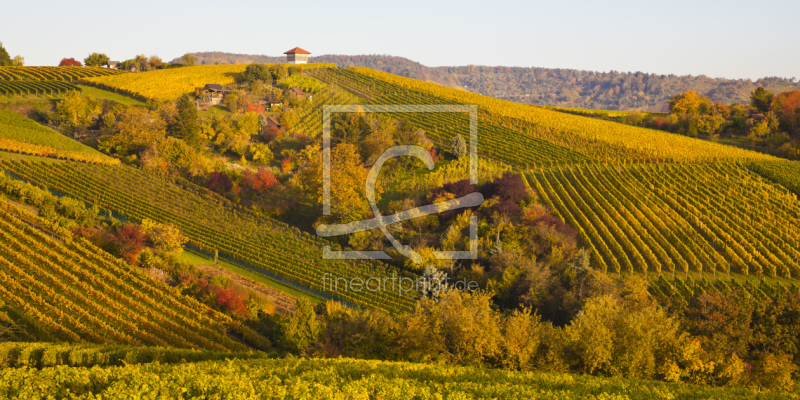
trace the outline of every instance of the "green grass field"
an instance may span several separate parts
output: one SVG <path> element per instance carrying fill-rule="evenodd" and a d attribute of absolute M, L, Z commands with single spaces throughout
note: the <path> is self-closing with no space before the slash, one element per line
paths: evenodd
<path fill-rule="evenodd" d="M 76 152 L 91 154 L 102 155 L 99 151 L 78 142 L 56 131 L 11 111 L 4 110 L 0 110 L 0 137 L 26 143 L 34 144 Z"/>
<path fill-rule="evenodd" d="M 304 298 L 315 304 L 323 302 L 324 300 L 312 294 L 300 291 L 285 285 L 264 275 L 253 272 L 223 259 L 218 259 L 216 263 L 202 254 L 188 250 L 184 250 L 180 256 L 180 260 L 191 265 L 212 265 L 235 273 L 241 276 L 249 278 L 269 287 L 286 293 L 299 298 Z"/>
<path fill-rule="evenodd" d="M 81 88 L 82 94 L 100 99 L 107 100 L 130 106 L 145 106 L 144 103 L 136 99 L 117 93 L 86 85 L 75 85 Z"/>

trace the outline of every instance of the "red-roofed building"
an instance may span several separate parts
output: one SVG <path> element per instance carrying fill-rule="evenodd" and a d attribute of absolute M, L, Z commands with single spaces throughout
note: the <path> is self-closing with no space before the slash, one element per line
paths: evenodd
<path fill-rule="evenodd" d="M 284 53 L 287 55 L 287 59 L 288 63 L 293 64 L 306 64 L 308 61 L 308 57 L 311 53 L 305 50 L 298 47 L 296 47 Z"/>

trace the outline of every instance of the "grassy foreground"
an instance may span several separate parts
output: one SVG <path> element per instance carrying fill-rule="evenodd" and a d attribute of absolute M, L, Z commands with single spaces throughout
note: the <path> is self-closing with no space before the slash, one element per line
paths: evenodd
<path fill-rule="evenodd" d="M 347 359 L 260 359 L 218 361 L 178 364 L 148 364 L 113 367 L 76 368 L 63 366 L 40 369 L 21 368 L 0 370 L 0 398 L 129 398 L 168 399 L 204 398 L 209 399 L 533 399 L 571 399 L 580 398 L 603 399 L 764 399 L 799 398 L 791 394 L 760 393 L 741 388 L 717 388 L 648 381 L 536 372 L 517 372 L 460 367 Z"/>

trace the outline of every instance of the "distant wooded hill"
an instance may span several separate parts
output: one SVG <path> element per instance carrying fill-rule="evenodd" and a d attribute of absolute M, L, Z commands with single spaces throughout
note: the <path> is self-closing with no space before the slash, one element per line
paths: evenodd
<path fill-rule="evenodd" d="M 707 96 L 713 101 L 728 103 L 748 103 L 750 94 L 757 86 L 762 86 L 774 92 L 789 90 L 800 90 L 800 84 L 793 78 L 768 77 L 757 80 L 711 78 L 706 76 L 691 76 L 661 75 L 638 72 L 599 72 L 568 69 L 476 66 L 446 67 L 429 67 L 405 58 L 386 55 L 323 55 L 309 58 L 309 62 L 336 63 L 339 67 L 362 66 L 408 77 L 460 88 L 486 95 L 531 104 L 570 107 L 615 110 L 667 111 L 667 103 L 670 97 L 690 89 Z M 199 64 L 219 64 L 265 62 L 284 62 L 286 57 L 236 54 L 220 52 L 193 53 Z"/>

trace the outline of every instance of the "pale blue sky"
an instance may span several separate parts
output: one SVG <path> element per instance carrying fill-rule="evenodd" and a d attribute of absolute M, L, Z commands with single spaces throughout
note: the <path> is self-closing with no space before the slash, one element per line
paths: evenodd
<path fill-rule="evenodd" d="M 131 58 L 137 54 L 158 55 L 166 60 L 194 51 L 222 51 L 236 53 L 277 55 L 297 45 L 316 54 L 388 54 L 406 57 L 430 66 L 471 64 L 568 68 L 602 71 L 639 71 L 663 74 L 704 74 L 712 77 L 755 78 L 766 76 L 800 77 L 800 0 L 738 1 L 547 1 L 408 1 L 385 3 L 377 1 L 129 1 L 23 1 L 3 0 L 0 38 L 11 55 L 24 55 L 27 65 L 55 65 L 63 56 L 82 59 L 92 51 L 106 52 L 114 61 Z"/>

